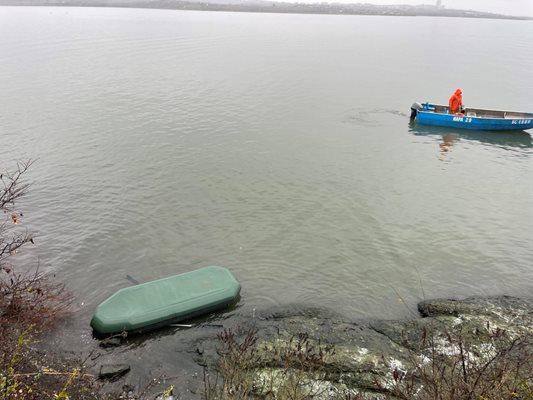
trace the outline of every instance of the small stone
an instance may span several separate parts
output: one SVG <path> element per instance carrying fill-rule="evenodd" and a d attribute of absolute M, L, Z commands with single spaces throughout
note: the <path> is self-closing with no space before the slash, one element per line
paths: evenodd
<path fill-rule="evenodd" d="M 105 339 L 100 342 L 99 346 L 103 348 L 116 347 L 120 346 L 121 344 L 121 339 L 117 337 L 112 337 L 114 338 L 109 338 Z"/>
<path fill-rule="evenodd" d="M 116 379 L 124 375 L 130 371 L 130 366 L 127 364 L 108 364 L 100 366 L 99 379 Z"/>

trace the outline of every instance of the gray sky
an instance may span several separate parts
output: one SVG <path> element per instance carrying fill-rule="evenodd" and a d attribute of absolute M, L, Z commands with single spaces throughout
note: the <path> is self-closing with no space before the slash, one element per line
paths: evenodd
<path fill-rule="evenodd" d="M 447 8 L 466 9 L 512 15 L 523 16 L 529 16 L 533 17 L 533 0 L 442 0 L 442 4 Z M 298 2 L 313 3 L 326 2 L 349 3 L 361 3 L 384 4 L 436 4 L 436 0 L 281 0 L 283 1 Z"/>

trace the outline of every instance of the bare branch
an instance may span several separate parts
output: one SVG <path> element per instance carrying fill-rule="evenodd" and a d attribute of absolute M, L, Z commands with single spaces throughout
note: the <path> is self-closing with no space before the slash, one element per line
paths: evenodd
<path fill-rule="evenodd" d="M 0 207 L 5 213 L 13 211 L 14 207 L 16 201 L 26 194 L 30 184 L 22 182 L 22 177 L 27 171 L 33 163 L 35 161 L 29 160 L 30 161 L 17 162 L 17 168 L 15 172 L 6 171 L 0 174 L 0 182 L 3 187 L 0 191 Z"/>

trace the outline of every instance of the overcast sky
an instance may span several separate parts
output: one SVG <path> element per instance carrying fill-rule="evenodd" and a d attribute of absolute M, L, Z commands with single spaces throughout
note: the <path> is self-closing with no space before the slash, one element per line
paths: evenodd
<path fill-rule="evenodd" d="M 533 0 L 441 0 L 442 4 L 447 8 L 466 9 L 512 15 L 523 16 L 529 16 L 533 17 Z M 281 0 L 286 1 L 308 3 L 333 2 L 342 3 L 361 3 L 384 4 L 436 4 L 436 0 Z"/>

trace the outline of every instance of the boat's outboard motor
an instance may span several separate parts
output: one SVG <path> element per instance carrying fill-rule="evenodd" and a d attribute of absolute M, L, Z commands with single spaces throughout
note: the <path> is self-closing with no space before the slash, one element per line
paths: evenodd
<path fill-rule="evenodd" d="M 420 103 L 416 102 L 412 104 L 411 108 L 411 112 L 410 119 L 413 120 L 416 118 L 418 111 L 422 111 L 423 110 L 423 106 Z"/>

